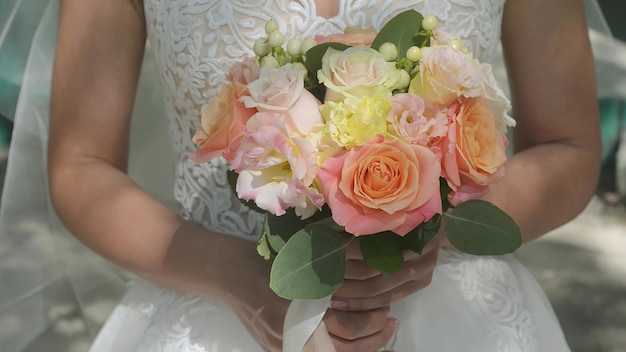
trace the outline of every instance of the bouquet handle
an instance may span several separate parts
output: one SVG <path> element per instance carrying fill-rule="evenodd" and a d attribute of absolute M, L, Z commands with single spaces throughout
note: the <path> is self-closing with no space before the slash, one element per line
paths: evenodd
<path fill-rule="evenodd" d="M 283 352 L 333 352 L 335 351 L 325 326 L 322 320 L 327 309 L 330 303 L 330 296 L 316 300 L 296 300 L 292 301 L 287 312 L 284 325 L 283 348 Z"/>

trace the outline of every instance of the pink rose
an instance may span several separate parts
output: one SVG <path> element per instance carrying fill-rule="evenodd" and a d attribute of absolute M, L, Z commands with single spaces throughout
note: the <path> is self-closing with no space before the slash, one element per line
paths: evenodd
<path fill-rule="evenodd" d="M 293 137 L 289 135 L 288 128 L 285 119 L 289 116 L 267 112 L 259 112 L 248 121 L 248 132 L 242 142 L 236 157 L 230 168 L 239 173 L 236 190 L 240 199 L 253 200 L 259 207 L 276 215 L 283 215 L 287 208 L 294 207 L 297 214 L 305 218 L 314 214 L 324 203 L 323 197 L 313 184 L 317 171 L 317 151 L 314 143 L 303 137 Z"/>
<path fill-rule="evenodd" d="M 227 79 L 232 82 L 242 83 L 240 84 L 246 85 L 255 80 L 259 78 L 260 71 L 260 67 L 259 63 L 257 59 L 253 57 L 247 57 L 242 60 L 236 63 L 231 67 L 227 75 Z"/>
<path fill-rule="evenodd" d="M 476 61 L 467 54 L 453 48 L 446 46 L 436 46 L 422 48 L 422 56 L 419 66 L 419 73 L 411 80 L 408 92 L 412 94 L 419 95 L 430 102 L 446 106 L 451 105 L 458 97 L 477 97 L 481 95 L 482 73 Z"/>
<path fill-rule="evenodd" d="M 442 207 L 439 190 L 440 163 L 432 152 L 427 148 L 397 140 L 385 142 L 381 136 L 364 145 L 336 155 L 325 160 L 318 174 L 324 195 L 332 212 L 332 216 L 336 223 L 345 227 L 346 231 L 357 236 L 367 235 L 390 230 L 400 235 L 404 235 L 436 214 L 442 212 Z"/>
<path fill-rule="evenodd" d="M 235 154 L 240 144 L 245 131 L 246 123 L 258 110 L 251 108 L 246 108 L 239 98 L 248 93 L 244 86 L 238 83 L 232 83 L 223 85 L 218 94 L 210 100 L 208 105 L 203 108 L 201 120 L 201 126 L 196 132 L 192 140 L 200 148 L 189 157 L 194 161 L 199 163 L 206 162 L 218 156 L 222 155 L 227 161 L 231 161 Z"/>
<path fill-rule="evenodd" d="M 450 126 L 447 138 L 442 142 L 443 160 L 443 167 L 442 174 L 456 194 L 452 194 L 453 204 L 461 200 L 479 198 L 488 192 L 488 186 L 494 182 L 503 175 L 506 156 L 507 141 L 505 136 L 498 128 L 494 117 L 483 99 L 464 99 L 455 118 Z"/>
<path fill-rule="evenodd" d="M 390 125 L 390 132 L 408 142 L 414 144 L 418 144 L 429 147 L 434 144 L 433 142 L 447 135 L 448 125 L 448 109 L 444 107 L 431 103 L 416 95 L 408 94 L 397 94 L 393 96 L 393 104 L 387 119 Z"/>

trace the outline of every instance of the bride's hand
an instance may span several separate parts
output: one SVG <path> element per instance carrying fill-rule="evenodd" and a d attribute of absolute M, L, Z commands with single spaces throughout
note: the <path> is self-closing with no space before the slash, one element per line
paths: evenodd
<path fill-rule="evenodd" d="M 229 286 L 231 293 L 229 304 L 249 333 L 266 352 L 282 352 L 283 329 L 284 321 L 290 301 L 281 298 L 269 288 L 269 275 L 271 262 L 265 261 L 256 253 L 246 256 L 242 256 L 242 260 L 247 261 L 238 266 L 244 269 L 237 278 L 233 278 L 233 282 Z"/>
<path fill-rule="evenodd" d="M 395 319 L 388 316 L 391 304 L 426 287 L 430 284 L 437 259 L 442 236 L 437 236 L 435 240 L 428 244 L 421 255 L 408 251 L 404 252 L 405 263 L 399 271 L 387 278 L 371 267 L 364 261 L 359 248 L 358 241 L 354 241 L 347 249 L 347 268 L 344 282 L 338 291 L 334 294 L 331 305 L 324 319 L 334 344 L 338 352 L 349 351 L 358 351 L 373 352 L 384 346 L 392 336 L 398 323 Z"/>

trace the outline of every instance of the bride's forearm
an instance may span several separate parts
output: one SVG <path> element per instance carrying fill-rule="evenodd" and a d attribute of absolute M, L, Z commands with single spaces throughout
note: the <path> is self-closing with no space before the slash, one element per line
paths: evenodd
<path fill-rule="evenodd" d="M 502 179 L 492 186 L 492 191 L 484 198 L 497 205 L 514 218 L 520 226 L 525 241 L 530 241 L 563 224 L 578 215 L 585 207 L 594 193 L 597 184 L 599 165 L 599 160 L 593 148 L 586 148 L 563 142 L 553 142 L 532 147 L 518 153 L 509 160 L 505 169 L 505 175 Z"/>
<path fill-rule="evenodd" d="M 213 297 L 225 302 L 234 283 L 229 279 L 242 275 L 234 271 L 239 267 L 249 265 L 245 261 L 258 260 L 252 264 L 258 270 L 264 270 L 265 263 L 255 252 L 254 242 L 212 232 L 182 219 L 152 198 L 120 171 L 102 161 L 88 160 L 63 167 L 58 165 L 50 172 L 52 200 L 62 221 L 75 236 L 93 250 L 113 262 L 141 276 L 179 291 Z"/>

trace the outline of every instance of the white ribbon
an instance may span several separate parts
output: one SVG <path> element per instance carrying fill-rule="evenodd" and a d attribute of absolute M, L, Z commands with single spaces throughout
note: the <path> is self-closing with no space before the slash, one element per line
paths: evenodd
<path fill-rule="evenodd" d="M 291 302 L 287 312 L 284 325 L 283 346 L 283 352 L 302 352 L 310 338 L 312 337 L 320 325 L 327 309 L 329 308 L 331 297 L 329 296 L 324 298 L 316 300 L 295 300 Z M 325 339 L 330 343 L 330 339 L 326 333 Z M 326 348 L 323 352 L 329 352 Z"/>

